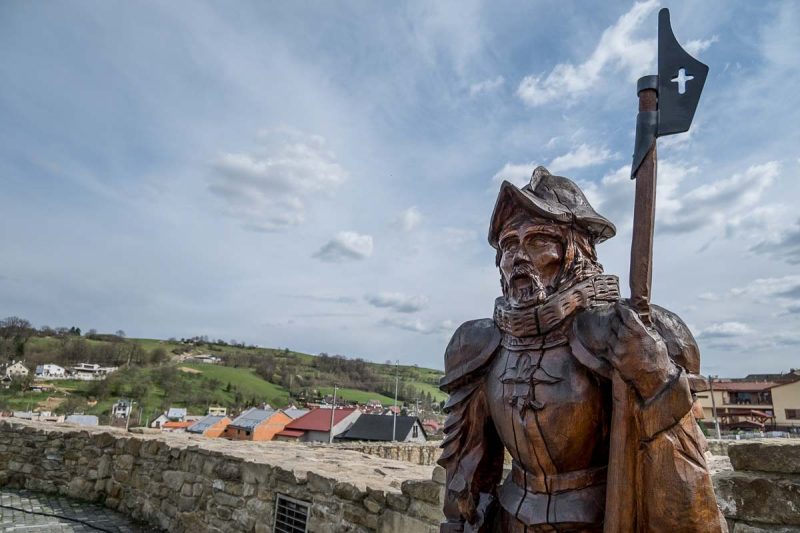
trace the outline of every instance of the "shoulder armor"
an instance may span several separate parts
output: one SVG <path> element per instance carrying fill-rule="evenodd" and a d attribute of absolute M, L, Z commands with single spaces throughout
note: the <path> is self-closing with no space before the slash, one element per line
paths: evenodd
<path fill-rule="evenodd" d="M 700 374 L 700 359 L 699 348 L 696 341 L 688 327 L 676 314 L 657 305 L 651 305 L 651 314 L 654 325 L 666 344 L 670 358 L 677 364 L 685 369 L 688 374 Z"/>
<path fill-rule="evenodd" d="M 492 358 L 501 341 L 502 335 L 492 319 L 480 319 L 466 322 L 457 329 L 446 348 L 445 357 L 445 375 L 440 382 L 440 389 L 449 393 L 462 383 L 463 378 L 467 378 L 476 371 L 486 366 Z"/>

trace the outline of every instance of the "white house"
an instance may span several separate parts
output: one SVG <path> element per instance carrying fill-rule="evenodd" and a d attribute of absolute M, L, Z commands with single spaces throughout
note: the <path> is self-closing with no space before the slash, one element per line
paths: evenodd
<path fill-rule="evenodd" d="M 119 399 L 112 407 L 112 416 L 116 418 L 126 418 L 130 415 L 132 408 L 131 401 L 126 399 Z"/>
<path fill-rule="evenodd" d="M 117 370 L 117 367 L 102 367 L 98 364 L 85 363 L 81 363 L 73 367 L 73 375 L 74 379 L 87 380 L 105 379 L 106 375 Z"/>
<path fill-rule="evenodd" d="M 9 378 L 22 377 L 29 375 L 29 370 L 20 362 L 15 362 L 6 368 L 6 374 Z"/>
<path fill-rule="evenodd" d="M 66 377 L 66 370 L 62 367 L 58 365 L 52 364 L 46 364 L 42 365 L 37 365 L 35 372 L 36 377 L 43 378 L 62 378 Z"/>

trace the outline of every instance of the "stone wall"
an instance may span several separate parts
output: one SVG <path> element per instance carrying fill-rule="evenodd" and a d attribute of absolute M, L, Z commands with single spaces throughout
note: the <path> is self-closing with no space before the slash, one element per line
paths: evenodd
<path fill-rule="evenodd" d="M 311 504 L 310 532 L 437 532 L 441 516 L 444 470 L 419 464 L 435 459 L 436 445 L 377 445 L 367 444 L 326 446 L 279 442 L 237 442 L 180 434 L 133 434 L 110 428 L 89 428 L 14 420 L 0 421 L 0 485 L 61 494 L 102 503 L 143 522 L 176 532 L 272 531 L 276 498 L 279 493 Z M 712 468 L 719 504 L 731 527 L 731 533 L 800 532 L 800 441 L 737 441 L 728 447 L 732 471 L 724 457 L 714 457 Z M 384 454 L 406 460 L 382 459 Z"/>
<path fill-rule="evenodd" d="M 333 445 L 338 449 L 355 451 L 387 459 L 398 460 L 414 464 L 430 466 L 435 464 L 442 451 L 440 447 L 442 441 L 432 441 L 424 443 L 404 443 L 358 442 L 338 443 Z"/>
<path fill-rule="evenodd" d="M 172 532 L 272 531 L 277 493 L 311 503 L 309 532 L 438 532 L 444 478 L 442 469 L 382 459 L 355 451 L 290 443 L 233 442 L 181 434 L 131 434 L 120 430 L 45 424 L 15 420 L 0 421 L 0 485 L 66 495 L 75 498 L 99 502 L 139 520 Z"/>
<path fill-rule="evenodd" d="M 800 531 L 800 442 L 780 439 L 731 442 L 727 450 L 734 471 L 719 472 L 714 477 L 715 491 L 721 510 L 729 521 L 730 533 L 756 533 L 777 532 L 784 533 Z"/>

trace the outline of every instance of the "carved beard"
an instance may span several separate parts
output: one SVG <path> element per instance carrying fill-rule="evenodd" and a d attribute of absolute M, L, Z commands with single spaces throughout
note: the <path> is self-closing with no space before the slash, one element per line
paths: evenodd
<path fill-rule="evenodd" d="M 538 274 L 530 263 L 521 263 L 514 266 L 509 282 L 503 277 L 501 283 L 504 296 L 509 305 L 513 307 L 527 307 L 533 305 L 538 305 L 544 302 L 548 295 L 547 289 L 541 281 Z M 524 283 L 520 283 L 520 279 L 526 280 Z"/>

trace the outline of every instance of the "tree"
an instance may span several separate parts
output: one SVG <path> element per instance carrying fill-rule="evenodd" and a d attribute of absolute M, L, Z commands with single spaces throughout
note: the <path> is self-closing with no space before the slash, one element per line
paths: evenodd
<path fill-rule="evenodd" d="M 118 337 L 125 338 L 126 335 L 124 331 L 120 329 L 116 331 L 115 334 Z"/>
<path fill-rule="evenodd" d="M 3 350 L 6 358 L 13 358 L 20 359 L 24 358 L 25 352 L 25 345 L 30 337 L 35 334 L 35 330 L 29 320 L 13 316 L 0 320 L 0 339 L 5 341 L 0 346 Z"/>

